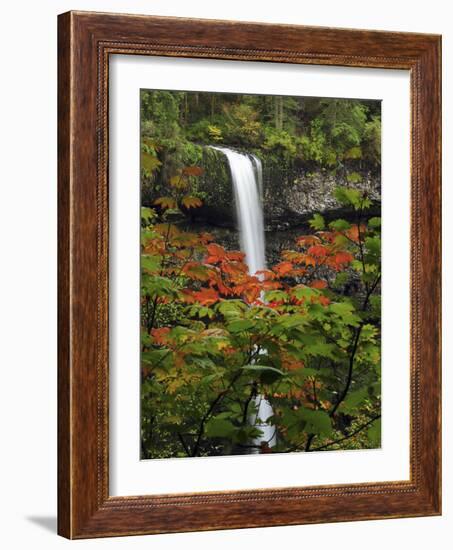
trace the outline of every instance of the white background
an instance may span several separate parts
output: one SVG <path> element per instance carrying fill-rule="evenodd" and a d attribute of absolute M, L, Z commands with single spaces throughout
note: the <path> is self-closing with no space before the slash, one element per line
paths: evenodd
<path fill-rule="evenodd" d="M 56 121 L 56 14 L 69 9 L 80 9 L 333 26 L 442 33 L 444 37 L 444 152 L 452 151 L 453 119 L 451 108 L 453 63 L 453 31 L 448 1 L 440 0 L 403 2 L 384 0 L 377 2 L 322 0 L 316 2 L 233 0 L 224 3 L 201 0 L 107 1 L 39 1 L 3 3 L 1 25 L 2 79 L 0 103 L 1 160 L 0 173 L 2 196 L 0 201 L 1 269 L 0 273 L 1 363 L 3 378 L 0 388 L 1 448 L 0 460 L 1 544 L 6 549 L 32 548 L 47 549 L 75 546 L 82 548 L 197 548 L 274 548 L 278 546 L 318 548 L 328 546 L 347 550 L 394 548 L 403 545 L 415 550 L 431 547 L 442 549 L 451 547 L 446 536 L 453 522 L 452 434 L 453 399 L 446 400 L 445 395 L 453 391 L 453 377 L 447 365 L 453 360 L 451 339 L 444 329 L 444 517 L 260 529 L 69 542 L 55 536 L 56 493 Z M 444 185 L 444 269 L 451 273 L 452 253 L 447 254 L 453 223 L 449 210 L 453 207 L 452 186 Z M 444 325 L 451 328 L 453 319 L 452 283 L 445 277 Z M 453 179 L 453 164 L 445 152 L 444 182 Z"/>
<path fill-rule="evenodd" d="M 409 479 L 409 245 L 410 115 L 409 72 L 374 69 L 333 68 L 280 64 L 133 56 L 113 56 L 110 69 L 110 208 L 110 452 L 110 495 L 131 495 L 297 486 Z M 383 217 L 382 282 L 382 449 L 349 452 L 275 453 L 269 455 L 192 458 L 165 460 L 139 460 L 140 390 L 139 273 L 140 184 L 139 150 L 140 144 L 139 111 L 139 88 L 181 89 L 187 86 L 191 89 L 235 92 L 346 97 L 382 99 L 382 206 Z"/>

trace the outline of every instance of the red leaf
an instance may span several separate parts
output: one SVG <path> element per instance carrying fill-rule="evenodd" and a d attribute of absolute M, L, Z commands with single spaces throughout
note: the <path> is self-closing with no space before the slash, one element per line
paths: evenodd
<path fill-rule="evenodd" d="M 151 330 L 151 336 L 152 334 L 154 340 L 157 344 L 162 345 L 168 342 L 168 333 L 170 332 L 170 328 L 168 327 L 163 327 L 161 328 L 155 328 Z"/>
<path fill-rule="evenodd" d="M 305 255 L 303 253 L 295 251 L 289 250 L 284 250 L 281 254 L 282 258 L 285 260 L 290 261 L 296 263 L 301 263 L 305 260 Z"/>
<path fill-rule="evenodd" d="M 207 267 L 202 265 L 197 262 L 188 262 L 182 269 L 183 273 L 188 277 L 194 280 L 205 281 L 209 280 L 210 276 L 210 272 Z"/>
<path fill-rule="evenodd" d="M 222 262 L 221 267 L 222 271 L 234 277 L 235 276 L 242 276 L 243 274 L 247 274 L 247 267 L 244 263 L 240 262 Z"/>
<path fill-rule="evenodd" d="M 328 251 L 324 246 L 320 245 L 315 245 L 317 246 L 311 246 L 308 250 L 308 254 L 316 258 L 324 257 L 328 255 Z"/>
<path fill-rule="evenodd" d="M 193 292 L 193 297 L 202 305 L 211 305 L 219 301 L 220 297 L 218 293 L 214 289 L 210 288 L 204 288 L 199 291 Z"/>
<path fill-rule="evenodd" d="M 279 276 L 283 276 L 287 274 L 292 271 L 293 267 L 292 263 L 288 261 L 283 261 L 285 262 L 281 262 L 273 267 L 274 272 L 276 272 Z"/>
<path fill-rule="evenodd" d="M 245 256 L 246 255 L 242 252 L 236 251 L 228 251 L 226 255 L 227 258 L 232 261 L 236 261 L 241 262 L 244 260 Z"/>
<path fill-rule="evenodd" d="M 334 256 L 333 260 L 335 264 L 337 267 L 341 267 L 353 261 L 354 257 L 349 252 L 341 251 L 343 252 L 339 252 Z"/>
<path fill-rule="evenodd" d="M 296 243 L 301 246 L 308 246 L 315 245 L 321 242 L 319 238 L 313 235 L 309 235 L 307 236 L 303 236 L 299 237 L 296 239 Z"/>
<path fill-rule="evenodd" d="M 312 288 L 317 289 L 323 289 L 327 287 L 327 282 L 323 280 L 314 280 L 308 285 Z"/>
<path fill-rule="evenodd" d="M 212 243 L 207 246 L 207 250 L 209 255 L 206 259 L 206 263 L 215 264 L 220 262 L 224 260 L 226 256 L 226 252 L 223 247 L 214 243 Z"/>

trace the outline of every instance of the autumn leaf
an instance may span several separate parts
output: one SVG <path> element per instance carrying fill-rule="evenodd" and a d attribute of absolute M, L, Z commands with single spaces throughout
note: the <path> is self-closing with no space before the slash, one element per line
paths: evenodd
<path fill-rule="evenodd" d="M 308 285 L 312 288 L 317 289 L 323 289 L 327 287 L 327 282 L 323 280 L 314 280 Z"/>
<path fill-rule="evenodd" d="M 182 171 L 183 174 L 187 176 L 198 176 L 202 175 L 204 171 L 202 167 L 196 166 L 187 166 L 189 167 L 185 167 Z"/>
<path fill-rule="evenodd" d="M 204 288 L 199 291 L 193 292 L 193 296 L 197 302 L 198 302 L 202 305 L 211 305 L 219 301 L 220 297 L 218 293 L 214 289 L 210 288 Z"/>
<path fill-rule="evenodd" d="M 155 204 L 159 206 L 164 209 L 173 209 L 177 207 L 177 204 L 175 200 L 171 197 L 161 197 L 157 199 L 156 199 L 153 204 Z"/>
<path fill-rule="evenodd" d="M 161 223 L 163 224 L 158 224 L 154 226 L 154 230 L 161 236 L 166 238 L 170 237 L 174 237 L 180 233 L 179 229 L 175 225 L 166 223 Z"/>
<path fill-rule="evenodd" d="M 161 163 L 157 157 L 151 154 L 144 151 L 142 151 L 141 156 L 141 166 L 144 171 L 150 174 L 152 174 L 161 164 Z"/>
<path fill-rule="evenodd" d="M 205 266 L 197 262 L 189 262 L 183 267 L 182 271 L 186 276 L 194 280 L 203 281 L 208 281 L 210 278 L 210 270 Z"/>
<path fill-rule="evenodd" d="M 359 241 L 361 236 L 365 233 L 366 229 L 365 225 L 361 224 L 360 227 L 357 225 L 352 225 L 350 229 L 345 232 L 348 238 L 355 242 Z"/>
<path fill-rule="evenodd" d="M 202 202 L 199 198 L 192 196 L 186 195 L 188 196 L 184 196 L 181 200 L 182 205 L 188 209 L 192 208 L 196 208 L 202 206 Z"/>
<path fill-rule="evenodd" d="M 315 245 L 317 246 L 311 246 L 308 250 L 308 254 L 316 258 L 319 258 L 327 256 L 328 252 L 328 251 L 324 246 L 320 245 Z"/>
<path fill-rule="evenodd" d="M 232 276 L 241 276 L 248 273 L 247 267 L 244 263 L 235 261 L 233 262 L 222 262 L 221 267 L 222 271 Z"/>
<path fill-rule="evenodd" d="M 186 179 L 182 176 L 182 175 L 178 174 L 172 177 L 171 177 L 169 181 L 170 185 L 176 189 L 184 189 L 187 187 L 188 183 Z"/>
<path fill-rule="evenodd" d="M 284 276 L 290 272 L 291 272 L 293 268 L 293 264 L 292 263 L 288 261 L 283 261 L 285 262 L 281 262 L 273 267 L 274 272 L 275 272 L 280 276 Z"/>
<path fill-rule="evenodd" d="M 313 257 L 308 255 L 304 257 L 304 262 L 306 266 L 311 266 L 315 267 L 317 263 L 317 260 Z"/>
<path fill-rule="evenodd" d="M 208 256 L 205 263 L 216 264 L 224 260 L 226 256 L 226 252 L 224 248 L 218 244 L 212 243 L 207 246 Z"/>
<path fill-rule="evenodd" d="M 196 233 L 185 232 L 181 232 L 171 237 L 171 245 L 178 247 L 194 247 L 199 243 L 199 239 Z"/>
<path fill-rule="evenodd" d="M 276 277 L 275 273 L 273 271 L 269 270 L 259 270 L 254 274 L 260 278 L 260 280 L 265 281 L 274 280 Z"/>
<path fill-rule="evenodd" d="M 354 257 L 350 253 L 345 251 L 341 251 L 336 254 L 335 255 L 332 259 L 334 266 L 338 269 L 343 267 L 353 261 Z"/>
<path fill-rule="evenodd" d="M 310 246 L 315 245 L 320 243 L 321 241 L 319 237 L 312 235 L 308 235 L 310 236 L 303 236 L 299 237 L 296 239 L 296 243 L 301 246 Z"/>
<path fill-rule="evenodd" d="M 245 255 L 243 252 L 235 251 L 228 251 L 226 254 L 227 259 L 232 261 L 236 261 L 240 262 L 244 261 Z"/>
<path fill-rule="evenodd" d="M 273 280 L 265 280 L 261 282 L 261 288 L 264 290 L 275 290 L 280 289 L 282 285 L 277 281 Z"/>
<path fill-rule="evenodd" d="M 290 261 L 296 263 L 303 263 L 305 258 L 304 254 L 300 252 L 289 250 L 283 250 L 281 254 L 282 258 L 288 261 Z"/>
<path fill-rule="evenodd" d="M 163 345 L 167 343 L 170 330 L 172 330 L 168 327 L 164 327 L 160 328 L 155 328 L 151 330 L 151 334 L 156 344 Z"/>
<path fill-rule="evenodd" d="M 233 288 L 229 286 L 222 280 L 221 276 L 218 276 L 218 277 L 211 279 L 211 286 L 216 285 L 219 293 L 220 292 L 223 296 L 231 296 L 235 293 L 234 292 Z"/>
<path fill-rule="evenodd" d="M 203 232 L 198 235 L 198 238 L 201 244 L 206 244 L 214 240 L 214 239 L 213 235 L 207 232 Z"/>

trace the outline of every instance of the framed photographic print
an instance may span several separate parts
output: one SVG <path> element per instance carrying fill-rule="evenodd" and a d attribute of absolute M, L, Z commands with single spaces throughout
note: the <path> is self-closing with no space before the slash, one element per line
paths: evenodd
<path fill-rule="evenodd" d="M 76 12 L 59 16 L 59 534 L 77 538 L 432 515 L 441 514 L 440 475 L 440 37 L 432 35 Z"/>

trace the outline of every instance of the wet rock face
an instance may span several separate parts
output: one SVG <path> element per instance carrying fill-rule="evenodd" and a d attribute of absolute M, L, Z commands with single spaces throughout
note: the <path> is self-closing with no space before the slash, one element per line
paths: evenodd
<path fill-rule="evenodd" d="M 197 219 L 207 221 L 215 226 L 224 227 L 231 227 L 235 225 L 234 195 L 230 171 L 227 159 L 223 153 L 209 148 L 205 148 L 203 154 L 203 159 L 202 163 L 204 171 L 203 175 L 199 179 L 199 190 L 203 195 L 203 206 L 196 211 L 195 216 Z"/>
<path fill-rule="evenodd" d="M 316 212 L 324 214 L 328 219 L 341 216 L 348 216 L 352 213 L 345 209 L 339 204 L 334 195 L 335 188 L 339 186 L 346 186 L 366 191 L 378 211 L 381 198 L 381 185 L 380 174 L 368 172 L 357 173 L 356 179 L 361 181 L 349 182 L 346 175 L 334 175 L 324 171 L 310 172 L 301 172 L 294 173 L 285 178 L 278 178 L 278 174 L 265 175 L 264 182 L 264 208 L 266 225 L 271 228 L 291 227 L 306 222 Z"/>
<path fill-rule="evenodd" d="M 327 220 L 340 217 L 351 218 L 352 212 L 340 207 L 334 196 L 334 191 L 337 186 L 346 186 L 366 190 L 376 206 L 372 215 L 380 215 L 381 182 L 379 173 L 362 170 L 356 172 L 348 171 L 350 180 L 353 173 L 355 181 L 349 181 L 346 172 L 334 174 L 326 170 L 311 171 L 303 167 L 287 169 L 266 161 L 260 154 L 263 165 L 263 204 L 265 228 L 266 232 L 283 230 L 305 225 L 315 212 L 323 214 Z M 236 226 L 234 196 L 230 170 L 226 156 L 218 151 L 204 146 L 199 148 L 202 156 L 201 166 L 205 172 L 196 180 L 194 189 L 203 202 L 203 207 L 190 210 L 187 214 L 192 221 L 206 223 L 216 227 L 232 228 Z M 152 206 L 154 199 L 173 193 L 166 183 L 166 178 L 162 176 L 159 181 L 142 185 L 143 196 L 142 201 L 144 205 Z"/>
<path fill-rule="evenodd" d="M 363 171 L 355 172 L 355 181 L 348 181 L 347 174 L 333 174 L 326 171 L 309 171 L 302 169 L 286 170 L 267 165 L 263 158 L 263 196 L 266 231 L 283 230 L 305 224 L 317 211 L 328 218 L 349 217 L 353 213 L 341 207 L 334 197 L 334 191 L 337 186 L 347 186 L 367 191 L 371 199 L 376 205 L 376 215 L 378 215 L 381 195 L 380 173 Z M 226 157 L 220 152 L 207 148 L 203 155 L 204 173 L 199 182 L 199 189 L 203 194 L 203 207 L 194 212 L 194 219 L 206 222 L 219 227 L 233 227 L 235 223 L 234 197 L 230 171 Z"/>

